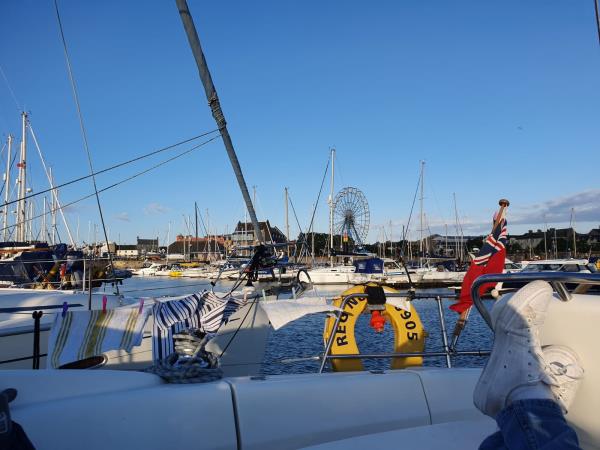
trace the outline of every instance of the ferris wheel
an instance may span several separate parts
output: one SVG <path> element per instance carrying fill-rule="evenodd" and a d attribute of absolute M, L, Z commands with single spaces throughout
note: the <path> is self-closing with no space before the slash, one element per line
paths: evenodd
<path fill-rule="evenodd" d="M 368 203 L 366 198 L 362 191 L 353 187 L 345 187 L 336 195 L 333 204 L 333 226 L 335 234 L 342 236 L 343 243 L 353 242 L 355 247 L 361 247 L 366 240 L 369 229 L 370 215 Z"/>

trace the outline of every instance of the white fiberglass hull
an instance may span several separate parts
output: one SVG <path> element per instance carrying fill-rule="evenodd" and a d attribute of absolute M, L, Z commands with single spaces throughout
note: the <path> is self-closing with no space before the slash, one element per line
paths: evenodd
<path fill-rule="evenodd" d="M 269 332 L 269 321 L 257 302 L 251 302 L 239 309 L 219 331 L 214 339 L 207 345 L 207 349 L 221 356 L 221 367 L 228 376 L 254 375 L 259 373 Z M 34 336 L 31 312 L 25 313 L 0 313 L 0 369 L 31 369 L 33 364 L 33 348 Z M 10 295 L 0 290 L 0 301 L 4 298 L 6 304 L 36 307 L 33 309 L 46 311 L 41 319 L 40 341 L 40 368 L 45 368 L 50 329 L 55 317 L 63 309 L 53 309 L 52 306 L 61 306 L 63 301 L 68 301 L 72 309 L 87 309 L 87 293 L 64 293 L 60 291 L 42 291 L 20 290 L 25 292 L 18 295 Z M 142 345 L 134 348 L 131 352 L 121 351 L 113 351 L 105 353 L 106 361 L 102 368 L 125 370 L 140 370 L 152 365 L 152 316 L 146 325 Z M 118 296 L 107 295 L 107 308 L 112 309 L 127 304 L 137 303 L 137 299 L 124 299 Z M 94 293 L 92 299 L 92 309 L 102 309 L 102 294 Z M 146 299 L 144 305 L 149 305 L 154 300 Z M 229 344 L 234 334 L 236 338 Z"/>
<path fill-rule="evenodd" d="M 84 441 L 86 450 L 117 449 L 211 448 L 236 449 L 242 441 L 245 449 L 295 449 L 316 446 L 322 450 L 363 448 L 387 450 L 401 445 L 427 450 L 434 449 L 457 450 L 477 448 L 484 438 L 497 429 L 496 423 L 473 407 L 473 391 L 481 369 L 420 367 L 413 369 L 377 372 L 359 372 L 232 378 L 201 384 L 166 384 L 156 376 L 138 372 L 102 371 L 0 371 L 0 385 L 17 389 L 18 397 L 11 405 L 13 419 L 20 423 L 37 448 L 79 449 Z M 582 448 L 600 448 L 600 430 L 597 407 L 600 402 L 600 364 L 597 357 L 598 323 L 600 319 L 600 304 L 596 296 L 575 294 L 570 301 L 552 301 L 540 336 L 542 343 L 568 345 L 577 353 L 586 372 L 566 418 L 577 432 Z M 98 423 L 106 432 L 98 439 L 88 439 L 98 433 Z"/>
<path fill-rule="evenodd" d="M 300 275 L 300 281 L 307 282 L 311 282 L 318 285 L 333 284 L 351 284 L 352 277 L 355 275 L 353 266 L 333 266 L 335 267 L 330 267 L 308 270 L 307 272 L 311 280 L 308 280 L 305 273 L 301 272 Z"/>

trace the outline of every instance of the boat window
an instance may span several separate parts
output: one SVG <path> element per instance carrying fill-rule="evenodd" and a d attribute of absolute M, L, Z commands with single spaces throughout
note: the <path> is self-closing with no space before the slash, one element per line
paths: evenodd
<path fill-rule="evenodd" d="M 556 271 L 560 269 L 562 265 L 558 264 L 528 264 L 523 271 L 526 272 L 530 272 L 551 271 Z"/>

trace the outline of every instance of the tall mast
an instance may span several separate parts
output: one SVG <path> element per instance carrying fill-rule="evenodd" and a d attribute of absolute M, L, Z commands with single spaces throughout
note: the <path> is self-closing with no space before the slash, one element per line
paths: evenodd
<path fill-rule="evenodd" d="M 577 253 L 576 240 L 575 223 L 574 208 L 571 208 L 571 220 L 573 237 L 573 241 L 574 251 L 573 256 L 576 258 Z"/>
<path fill-rule="evenodd" d="M 424 171 L 425 161 L 421 161 L 420 182 L 420 242 L 419 246 L 421 262 L 422 267 L 422 258 L 424 254 L 423 231 L 424 222 L 423 209 L 423 203 L 424 195 L 423 197 L 424 187 Z"/>
<path fill-rule="evenodd" d="M 335 158 L 335 150 L 333 147 L 331 150 L 331 171 L 330 192 L 329 203 L 330 215 L 329 219 L 330 243 L 330 266 L 334 267 L 333 266 L 333 249 L 334 245 L 333 224 L 334 204 L 333 206 L 334 198 L 334 176 L 335 172 L 334 168 Z M 314 229 L 313 234 L 314 236 Z"/>
<path fill-rule="evenodd" d="M 199 259 L 198 246 L 198 213 L 197 202 L 194 202 L 195 208 L 194 207 L 195 213 L 195 241 L 196 255 L 196 259 Z"/>
<path fill-rule="evenodd" d="M 546 215 L 544 214 L 545 229 L 544 234 L 544 243 L 545 259 L 548 259 L 547 240 L 547 235 L 548 227 L 546 219 Z"/>
<path fill-rule="evenodd" d="M 52 245 L 56 245 L 56 230 L 57 232 L 56 223 L 56 212 L 58 208 L 57 203 L 57 199 L 56 190 L 52 188 L 51 218 L 51 227 L 52 231 L 51 236 L 51 241 Z M 52 171 L 52 167 L 49 167 L 49 176 L 50 184 L 53 188 L 54 184 L 53 175 Z"/>
<path fill-rule="evenodd" d="M 443 256 L 448 256 L 448 230 L 446 222 L 444 225 L 445 227 L 445 255 Z"/>
<path fill-rule="evenodd" d="M 170 242 L 171 220 L 168 223 L 167 241 L 166 258 L 166 262 L 168 263 L 169 250 Z"/>
<path fill-rule="evenodd" d="M 207 207 L 206 212 L 206 216 L 207 222 L 206 220 L 207 228 L 207 233 L 208 245 L 209 245 L 208 250 L 208 254 L 207 256 L 209 260 L 212 252 L 212 245 L 210 237 L 210 222 L 209 211 Z"/>
<path fill-rule="evenodd" d="M 455 244 L 456 250 L 456 257 L 458 257 L 459 261 L 462 262 L 462 240 L 460 239 L 459 226 L 457 207 L 456 199 L 456 195 L 457 194 L 453 193 L 453 199 L 455 214 L 456 240 Z"/>
<path fill-rule="evenodd" d="M 289 257 L 289 251 L 290 231 L 289 225 L 288 206 L 288 189 L 286 186 L 284 190 L 285 194 L 285 218 L 286 236 L 288 244 L 287 249 L 287 253 Z"/>
<path fill-rule="evenodd" d="M 46 196 L 44 196 L 43 201 L 43 207 L 42 224 L 42 228 L 41 232 L 42 238 L 40 239 L 44 242 L 46 242 L 47 236 L 47 232 L 46 227 L 47 229 L 46 216 L 47 212 L 46 207 Z"/>
<path fill-rule="evenodd" d="M 32 224 L 33 226 L 33 221 L 31 220 L 34 216 L 34 204 L 33 202 L 29 202 L 29 212 L 28 217 L 31 219 L 27 222 L 28 226 L 28 241 L 33 241 L 33 229 Z"/>
<path fill-rule="evenodd" d="M 20 154 L 20 160 L 17 166 L 19 169 L 18 181 L 19 185 L 18 193 L 17 218 L 17 233 L 16 240 L 21 242 L 25 241 L 26 227 L 26 202 L 25 198 L 26 192 L 26 135 L 27 113 L 22 111 L 22 134 Z"/>
<path fill-rule="evenodd" d="M 315 263 L 315 247 L 314 224 L 313 227 L 311 229 L 311 256 L 312 260 L 311 261 L 313 267 Z M 315 209 L 315 205 L 313 202 L 312 207 L 313 212 Z"/>
<path fill-rule="evenodd" d="M 199 73 L 211 111 L 219 130 L 235 174 L 254 228 L 254 232 L 255 240 L 262 243 L 264 239 L 261 232 L 254 207 L 249 195 L 247 187 L 232 141 L 226 126 L 226 122 L 215 87 L 212 80 L 201 46 L 199 38 L 189 9 L 186 0 L 176 0 L 176 4 L 194 57 L 198 68 Z"/>
<path fill-rule="evenodd" d="M 392 222 L 390 219 L 390 256 L 393 260 L 394 259 L 394 255 L 393 238 L 393 229 Z"/>
<path fill-rule="evenodd" d="M 5 184 L 4 188 L 5 190 L 4 199 L 3 224 L 3 241 L 7 242 L 8 230 L 8 214 L 9 206 L 8 206 L 10 186 L 10 173 L 11 157 L 11 153 L 13 137 L 9 133 L 8 138 L 7 161 L 5 179 Z"/>

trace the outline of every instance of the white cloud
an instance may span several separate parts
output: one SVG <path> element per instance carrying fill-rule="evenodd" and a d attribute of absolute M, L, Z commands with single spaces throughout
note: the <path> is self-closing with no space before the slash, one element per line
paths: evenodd
<path fill-rule="evenodd" d="M 153 202 L 149 204 L 144 208 L 144 210 L 145 214 L 150 215 L 164 214 L 165 213 L 169 211 L 169 208 L 165 206 L 160 204 L 160 203 Z"/>
<path fill-rule="evenodd" d="M 115 219 L 126 222 L 130 222 L 131 221 L 128 213 L 126 212 L 122 212 L 115 215 Z"/>
<path fill-rule="evenodd" d="M 555 199 L 520 207 L 513 212 L 511 222 L 517 224 L 562 223 L 570 222 L 571 216 L 571 210 L 573 209 L 576 222 L 600 222 L 600 189 L 593 189 L 572 194 Z"/>

